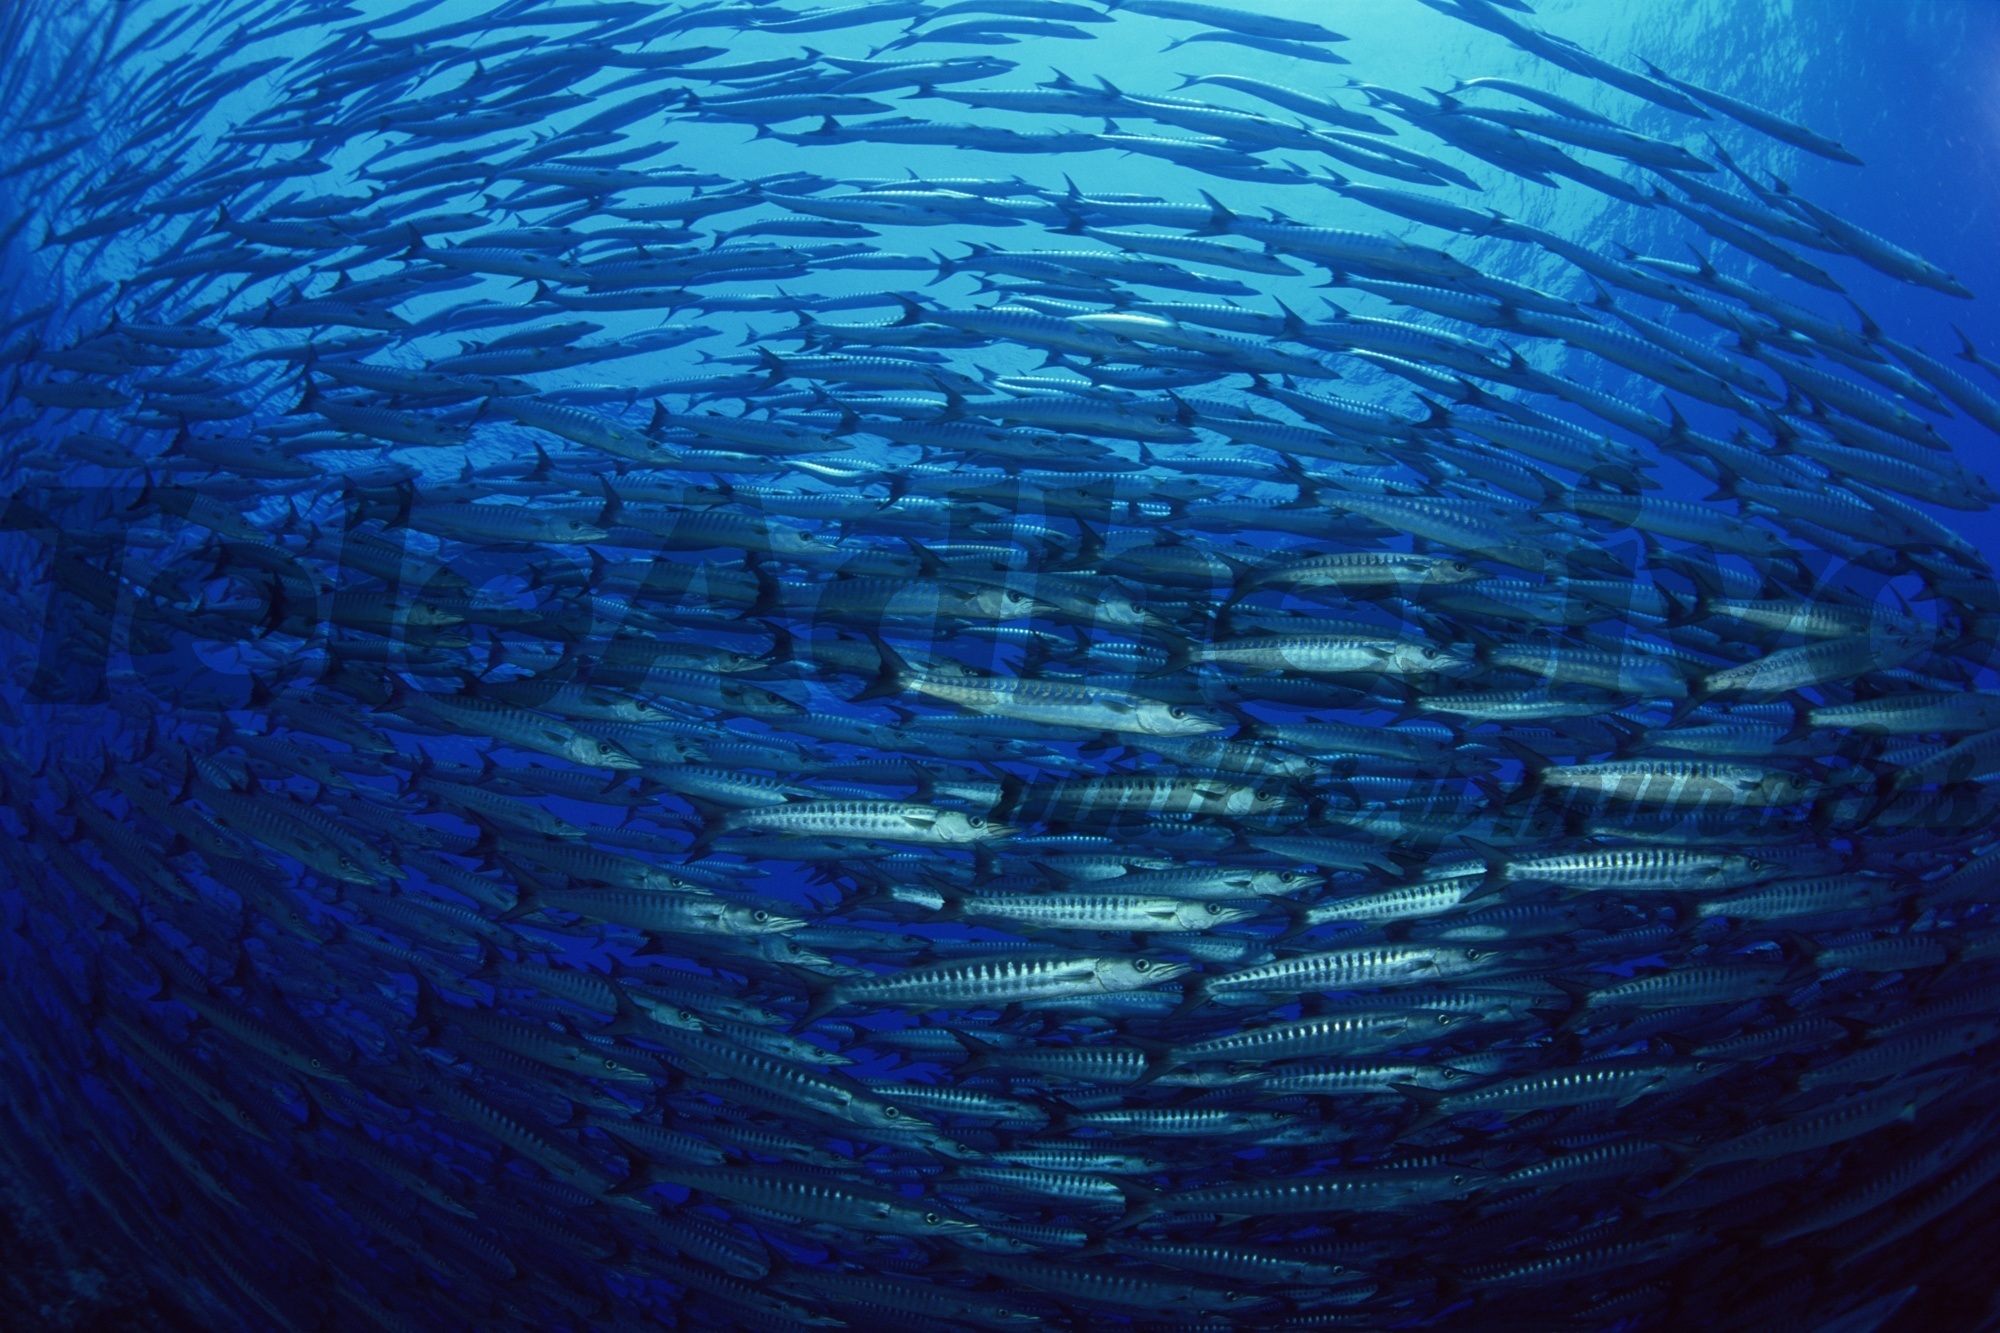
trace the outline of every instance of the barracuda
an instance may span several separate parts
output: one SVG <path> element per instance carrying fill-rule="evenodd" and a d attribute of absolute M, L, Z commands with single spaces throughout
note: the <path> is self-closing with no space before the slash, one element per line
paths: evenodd
<path fill-rule="evenodd" d="M 1192 971 L 1192 965 L 1151 959 L 1079 955 L 1049 955 L 935 964 L 882 978 L 840 983 L 816 996 L 807 1019 L 852 1004 L 917 1009 L 980 1009 L 1019 1004 L 1032 1006 L 1036 1001 L 1148 989 L 1170 982 Z"/>
<path fill-rule="evenodd" d="M 12 1305 L 80 1326 L 487 1328 L 1706 1327 L 1855 1329 L 1981 1308 L 1999 1024 L 1999 596 L 1969 516 L 2000 500 L 1978 473 L 2000 360 L 1864 275 L 1961 295 L 1944 266 L 1846 219 L 1877 177 L 1768 177 L 1790 150 L 1853 164 L 1831 137 L 1705 87 L 1749 21 L 1706 11 L 1639 41 L 1686 71 L 1606 60 L 1522 0 L 1436 0 L 1349 43 L 1321 16 L 1194 0 L 966 0 L 657 6 L 631 0 L 80 5 L 21 0 L 0 16 L 0 190 L 0 455 L 9 466 L 0 723 L 0 1119 Z M 1841 105 L 1916 143 L 1911 99 L 1854 67 Z M 1978 195 L 1931 171 L 1935 244 L 1964 251 Z M 1778 69 L 1829 20 L 1787 10 L 1757 29 Z M 1305 91 L 1247 76 L 1292 61 L 1354 69 Z M 1166 86 L 1163 47 L 1246 69 Z M 1779 290 L 1789 280 L 1856 299 L 1851 317 Z"/>

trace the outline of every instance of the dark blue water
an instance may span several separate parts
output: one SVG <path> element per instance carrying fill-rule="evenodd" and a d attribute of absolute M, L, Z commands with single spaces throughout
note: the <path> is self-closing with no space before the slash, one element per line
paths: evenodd
<path fill-rule="evenodd" d="M 1019 298 L 1047 319 L 1161 301 L 1224 301 L 1333 335 L 1341 315 L 1447 322 L 1329 274 L 1275 219 L 1363 231 L 1462 263 L 1430 299 L 1525 283 L 1587 312 L 1598 290 L 1556 247 L 1713 264 L 1845 328 L 1914 346 L 1997 394 L 1960 339 L 2000 363 L 2000 8 L 1979 0 L 1654 4 L 1545 0 L 1527 20 L 1629 70 L 1642 61 L 1840 140 L 1859 167 L 1621 93 L 1417 0 L 1263 4 L 1253 12 L 1341 29 L 1338 65 L 1194 36 L 1197 21 L 1078 3 L 1075 31 L 895 48 L 909 15 L 770 31 L 776 6 L 38 6 L 0 14 L 0 621 L 1 1231 L 4 1329 L 1162 1328 L 1984 1329 L 1992 1325 L 1994 764 L 1925 765 L 2000 719 L 1880 731 L 1811 712 L 1988 689 L 2000 516 L 1981 502 L 1921 509 L 1970 545 L 1904 525 L 1833 538 L 1795 521 L 1850 479 L 1812 466 L 1733 538 L 1605 516 L 1625 495 L 1524 451 L 1463 452 L 1494 398 L 1534 407 L 1645 462 L 1660 498 L 1740 512 L 1646 434 L 1545 394 L 1538 370 L 1770 453 L 1771 411 L 1730 409 L 1498 315 L 1451 330 L 1526 363 L 1427 361 L 1420 387 L 1338 350 L 1188 313 L 1171 336 L 1065 357 L 1036 336 L 971 332 L 949 320 Z M 1815 290 L 1655 209 L 1461 155 L 1392 111 L 1473 77 L 1509 77 L 1708 158 L 1711 132 L 1751 176 L 1924 257 L 1977 295 L 1961 300 L 1823 249 L 1798 249 L 1845 290 Z M 1118 97 L 1194 96 L 1297 128 L 1297 116 L 1195 76 L 1248 75 L 1373 115 L 1482 190 L 1389 177 L 1298 146 L 1139 144 L 1089 136 L 1195 134 Z M 1410 1061 L 1361 1092 L 1254 1084 L 1349 1069 L 1308 1058 L 1202 1060 L 1195 1044 L 1431 989 L 1436 1007 L 1487 994 L 1482 1022 L 1333 1054 Z M 1289 258 L 1297 272 L 997 270 L 983 252 L 1124 245 L 1078 198 L 1225 203 L 1206 225 L 1153 226 L 1153 237 Z M 1267 877 L 1219 898 L 1232 921 L 1063 926 L 978 914 L 993 896 L 1112 893 L 1064 859 L 1083 850 L 1147 872 Z M 1429 592 L 1289 597 L 1241 571 L 1334 551 L 1449 555 L 1570 602 L 1550 615 Z M 1612 645 L 1674 680 L 1575 689 L 1580 715 L 1525 722 L 1424 706 L 1452 690 L 1536 691 L 1549 672 L 1493 664 L 1507 647 Z M 858 93 L 886 105 L 704 119 L 696 109 L 867 59 L 1013 61 L 987 78 Z M 1795 629 L 1745 630 L 1717 605 L 1760 597 L 1852 613 L 1872 657 L 1767 690 L 1730 674 L 1818 641 Z M 1687 759 L 1665 733 L 1744 725 L 1722 757 L 1779 787 L 1688 799 L 1670 774 L 1565 797 L 1573 766 Z M 1114 993 L 882 994 L 885 978 L 1053 952 L 1089 956 Z M 1449 666 L 1234 662 L 1256 628 L 1358 633 L 1452 656 Z M 1535 234 L 1456 236 L 1288 176 L 1296 163 L 1502 215 Z M 1727 884 L 1527 870 L 1544 854 L 1663 848 L 1740 860 Z M 1411 971 L 1252 987 L 1239 974 L 1321 952 L 1448 939 Z M 906 178 L 956 189 L 947 226 L 819 217 L 810 205 Z M 977 679 L 1095 681 L 1084 719 L 953 698 L 930 656 Z M 877 324 L 928 306 L 919 337 L 865 331 L 847 352 L 901 356 L 900 371 L 811 364 L 793 326 Z M 1070 393 L 1102 376 L 1133 416 L 1037 418 L 1001 394 L 1049 366 Z M 1382 491 L 1446 497 L 1512 539 L 1367 518 Z M 1634 1069 L 1617 1095 L 1481 1105 L 1462 1089 Z M 1042 114 L 911 94 L 1099 83 L 1107 100 Z M 577 159 L 648 182 L 507 175 L 633 97 Z M 1028 455 L 892 430 L 1049 424 L 1073 456 Z M 1731 335 L 1613 280 L 1615 300 L 1769 379 Z M 1343 903 L 1456 874 L 1486 881 L 1462 901 L 1371 917 Z M 1198 1191 L 1353 1178 L 1372 1201 L 1307 1208 Z M 1105 712 L 1135 700 L 1249 747 L 1221 760 Z M 1963 412 L 1923 417 L 1971 473 L 1995 474 L 1995 434 Z M 963 125 L 963 143 L 826 142 L 900 114 Z M 449 506 L 484 498 L 479 514 L 566 515 L 596 535 L 474 531 Z M 658 208 L 748 182 L 765 195 L 676 234 Z M 1815 913 L 1744 905 L 1760 886 L 1833 880 L 1845 898 Z M 619 357 L 491 368 L 447 357 L 624 342 Z M 1604 998 L 1622 982 L 1725 975 L 1679 1003 Z M 1246 411 L 1314 434 L 1266 449 L 1216 428 Z M 1144 1072 L 1080 1076 L 1009 1061 L 1085 1050 Z M 1067 777 L 1219 789 L 1117 802 Z M 608 257 L 678 293 L 615 306 Z M 980 134 L 1062 129 L 1061 151 L 989 152 Z M 873 612 L 834 605 L 874 576 L 912 585 Z M 947 601 L 1000 587 L 1038 603 L 1008 616 Z M 1341 362 L 1338 381 L 1263 359 L 1279 348 Z M 638 647 L 715 675 L 631 674 Z M 701 269 L 724 246 L 773 246 L 719 279 Z M 1569 151 L 1645 192 L 1656 179 L 1608 155 Z M 1060 16 L 1006 2 L 939 21 Z M 1485 936 L 1426 935 L 1507 904 Z M 1188 551 L 1215 553 L 1219 575 L 1170 572 Z M 488 50 L 405 82 L 455 43 Z M 702 45 L 682 69 L 631 54 Z M 1715 553 L 1726 588 L 1685 573 Z M 1212 495 L 1258 503 L 1203 521 Z M 827 811 L 819 832 L 766 821 Z"/>

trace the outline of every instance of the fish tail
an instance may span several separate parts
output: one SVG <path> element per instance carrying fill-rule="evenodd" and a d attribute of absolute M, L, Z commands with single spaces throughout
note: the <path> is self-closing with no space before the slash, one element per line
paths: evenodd
<path fill-rule="evenodd" d="M 880 666 L 875 677 L 862 691 L 851 697 L 850 702 L 862 702 L 892 696 L 903 692 L 905 680 L 910 672 L 909 663 L 877 633 L 871 630 L 868 635 L 878 654 Z"/>

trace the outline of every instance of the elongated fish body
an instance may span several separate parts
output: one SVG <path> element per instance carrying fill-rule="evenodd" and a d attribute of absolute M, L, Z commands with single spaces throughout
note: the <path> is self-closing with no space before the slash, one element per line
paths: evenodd
<path fill-rule="evenodd" d="M 1204 991 L 1211 996 L 1247 991 L 1266 993 L 1296 993 L 1425 984 L 1445 978 L 1478 972 L 1489 960 L 1483 950 L 1424 945 L 1385 945 L 1326 951 L 1233 971 L 1205 980 Z"/>
<path fill-rule="evenodd" d="M 1773 806 L 1792 805 L 1812 798 L 1818 784 L 1789 771 L 1750 764 L 1668 760 L 1637 760 L 1571 765 L 1547 771 L 1542 778 L 1549 785 L 1604 799 L 1644 804 Z"/>
<path fill-rule="evenodd" d="M 844 983 L 829 993 L 824 1003 L 885 1005 L 912 1008 L 976 1009 L 1074 996 L 1146 989 L 1172 980 L 1190 970 L 1185 964 L 1155 963 L 1147 958 L 1124 958 L 1081 955 L 1032 955 L 1023 958 L 941 964 L 882 979 Z"/>
<path fill-rule="evenodd" d="M 1158 1212 L 1211 1212 L 1252 1217 L 1391 1211 L 1419 1200 L 1444 1200 L 1470 1193 L 1472 1178 L 1468 1173 L 1427 1173 L 1415 1171 L 1375 1171 L 1308 1176 L 1253 1185 L 1220 1185 L 1164 1196 L 1156 1206 Z"/>
<path fill-rule="evenodd" d="M 1861 61 L 1810 127 L 1759 79 L 1835 45 L 1812 5 L 1748 22 L 1714 5 L 1647 29 L 1611 5 L 1590 30 L 1530 0 L 1424 0 L 1401 15 L 1225 0 L 768 0 L 103 4 L 21 0 L 0 14 L 0 561 L 0 1157 L 12 1322 L 274 1329 L 736 1329 L 1939 1328 L 1988 1302 L 2000 950 L 2000 594 L 1982 538 L 2000 364 L 1925 302 L 1976 288 L 1963 144 L 1912 117 L 1950 114 Z M 1838 138 L 1903 144 L 1923 239 Z M 1924 55 L 1967 39 L 1932 23 Z"/>
<path fill-rule="evenodd" d="M 1482 1110 L 1517 1113 L 1602 1101 L 1624 1104 L 1699 1082 L 1719 1070 L 1701 1061 L 1673 1062 L 1619 1059 L 1589 1062 L 1559 1071 L 1529 1074 L 1494 1081 L 1479 1087 L 1450 1091 L 1430 1101 L 1429 1112 L 1448 1116 Z"/>

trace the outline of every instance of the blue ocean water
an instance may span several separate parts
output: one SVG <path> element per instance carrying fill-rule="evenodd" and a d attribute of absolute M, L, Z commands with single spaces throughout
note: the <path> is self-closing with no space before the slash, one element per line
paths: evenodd
<path fill-rule="evenodd" d="M 1810 710 L 1989 688 L 1991 509 L 1927 507 L 1968 550 L 1895 520 L 1883 542 L 1798 525 L 1781 486 L 1755 539 L 1603 519 L 1626 489 L 1596 486 L 1510 447 L 1424 459 L 1425 443 L 1555 374 L 1724 440 L 1778 419 L 1858 421 L 1830 386 L 1746 412 L 1688 394 L 1519 320 L 1448 321 L 1413 303 L 1523 285 L 1585 318 L 1599 289 L 1552 246 L 1413 223 L 1291 171 L 1422 191 L 1615 261 L 1704 256 L 1830 321 L 1917 347 L 1985 386 L 1952 328 L 2000 360 L 1992 249 L 2000 14 L 1984 3 L 1542 4 L 1466 11 L 1536 25 L 1628 70 L 1641 61 L 1813 128 L 1865 160 L 1856 167 L 1619 92 L 1416 0 L 1254 9 L 1343 32 L 1336 65 L 1213 40 L 1185 16 L 1085 4 L 1075 32 L 895 48 L 917 5 L 775 31 L 776 6 L 19 7 L 7 18 L 0 170 L 10 597 L 6 605 L 9 1223 L 24 1255 L 9 1328 L 1986 1327 L 1990 1126 L 1989 825 L 1983 751 L 1938 769 L 1935 754 L 1993 725 L 1810 731 Z M 1476 177 L 1478 191 L 1379 175 L 1308 147 L 1148 141 L 989 152 L 981 131 L 1191 135 L 1142 101 L 1175 94 L 1298 123 L 1207 75 L 1266 79 L 1363 115 L 1480 76 L 1513 79 L 1705 156 L 1712 131 L 1751 175 L 1923 256 L 1979 295 L 1964 301 L 1818 249 L 1845 295 L 1811 289 L 1655 208 L 1508 173 L 1400 123 L 1392 140 Z M 1200 657 L 1269 630 L 1414 637 L 1539 704 L 1495 651 L 1611 637 L 1687 649 L 1679 694 L 1581 685 L 1582 721 L 1425 713 L 1441 681 L 1381 649 L 1365 668 Z M 1242 570 L 1331 551 L 1461 552 L 1490 579 L 1523 580 L 1519 546 L 1353 518 L 1385 493 L 1481 499 L 1550 552 L 1556 611 L 1404 597 L 1273 598 Z M 1344 317 L 1412 319 L 1520 352 L 1460 399 L 1456 342 L 1392 369 L 1343 355 L 1337 382 L 1264 358 L 1300 330 L 1190 310 L 1117 346 L 987 334 L 944 318 L 1018 299 L 1040 321 L 1129 309 L 1227 299 L 1335 338 Z M 1414 984 L 1508 1021 L 1287 1063 L 1192 1059 L 1193 1043 L 1357 1009 Z M 1542 804 L 1571 768 L 1627 763 L 1688 718 L 1734 727 L 1731 781 L 1812 783 L 1812 799 L 1678 801 L 1686 774 L 1623 775 L 1609 799 Z M 1800 597 L 1864 611 L 1864 663 L 1736 697 L 1705 680 L 1807 647 L 1821 631 L 1716 632 L 1720 603 Z M 1014 62 L 973 81 L 893 86 L 878 107 L 700 119 L 759 79 L 771 86 L 943 53 Z M 1175 898 L 1178 927 L 1019 924 L 1057 893 L 1108 894 L 1072 857 L 1239 881 Z M 990 264 L 980 248 L 1152 254 L 1174 237 L 1297 260 L 1292 274 Z M 1476 946 L 1339 907 L 1435 875 L 1482 880 L 1436 918 L 1508 904 Z M 1095 968 L 1083 990 L 881 993 L 882 980 L 1053 955 Z M 1716 858 L 1708 885 L 1563 879 L 1534 856 L 1668 847 Z M 1541 392 L 1554 421 L 1660 463 L 1656 498 L 1709 507 L 1715 487 L 1626 427 Z M 1095 688 L 1083 724 L 1020 703 L 945 706 L 958 670 Z M 879 193 L 902 177 L 945 191 L 946 226 L 820 217 L 813 197 Z M 1705 914 L 1706 894 L 1840 878 L 1839 911 Z M 1243 971 L 1374 946 L 1434 952 L 1259 992 Z M 1610 1098 L 1540 1090 L 1496 1111 L 1446 1096 L 1574 1070 L 1632 1079 Z M 1711 998 L 1590 1012 L 1616 984 L 1724 970 Z M 924 94 L 1049 84 L 1092 99 L 1054 113 L 955 105 Z M 1349 1177 L 1370 1203 L 1301 1208 L 1208 1191 Z M 962 125 L 965 143 L 838 142 L 840 129 L 901 113 Z M 1154 705 L 1250 747 L 1199 753 L 1104 713 Z M 1330 270 L 1283 218 L 1403 244 Z M 925 333 L 850 332 L 867 365 L 805 362 L 821 326 L 908 319 Z M 760 201 L 680 232 L 656 209 L 748 182 Z M 1994 435 L 1963 412 L 1928 418 L 1968 470 L 1988 472 Z M 483 500 L 598 534 L 478 530 L 454 506 Z M 645 183 L 517 174 L 572 135 L 580 171 L 657 173 Z M 1113 205 L 1222 203 L 1200 226 L 1121 220 Z M 1663 577 L 1634 528 L 1736 578 Z M 1619 614 L 1569 622 L 1576 584 L 1631 584 Z M 1135 1061 L 1117 1078 L 1052 1072 L 1019 1051 Z M 1774 527 L 1813 551 L 1809 579 L 1758 562 Z M 1001 441 L 883 433 L 968 420 L 1021 427 Z M 1736 338 L 1681 316 L 1672 326 L 1761 375 Z M 635 281 L 588 265 L 620 261 L 678 294 L 614 308 Z M 636 676 L 604 644 L 669 644 L 678 656 Z M 1303 433 L 1263 448 L 1218 401 Z M 514 353 L 624 343 L 619 356 L 564 365 Z M 956 601 L 999 589 L 1036 603 L 1008 616 Z M 1931 654 L 1878 652 L 1913 613 Z M 1278 509 L 1188 523 L 1216 495 Z M 1150 774 L 1197 790 L 1107 797 Z M 877 608 L 855 586 L 880 576 L 910 584 Z M 462 382 L 353 379 L 351 363 Z M 101 407 L 46 386 L 123 384 Z M 1794 475 L 1850 497 L 1839 464 Z M 1241 888 L 1304 866 L 1301 891 Z M 1699 1051 L 1773 1032 L 1754 1057 Z M 1004 2 L 966 14 L 1063 22 Z M 1231 572 L 1167 573 L 1192 550 Z M 1646 192 L 1648 173 L 1577 153 Z M 1663 316 L 1634 286 L 1602 299 Z M 1203 901 L 1245 914 L 1208 930 Z"/>

